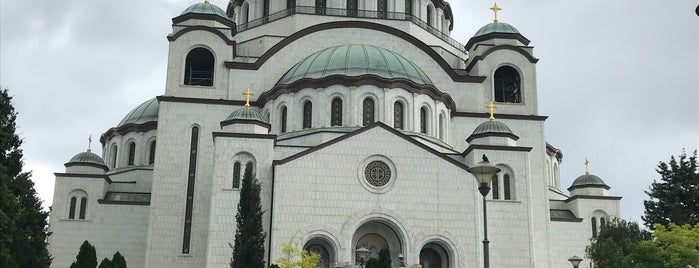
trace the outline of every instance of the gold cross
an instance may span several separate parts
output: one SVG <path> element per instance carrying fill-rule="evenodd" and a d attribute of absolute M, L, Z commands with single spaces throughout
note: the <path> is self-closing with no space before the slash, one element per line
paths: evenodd
<path fill-rule="evenodd" d="M 91 152 L 91 140 L 92 142 L 91 137 L 91 133 L 88 139 L 88 145 L 87 152 Z"/>
<path fill-rule="evenodd" d="M 503 10 L 499 7 L 498 7 L 496 3 L 495 3 L 493 7 L 489 8 L 494 12 L 494 22 L 497 23 L 498 21 L 497 16 L 497 12 L 500 12 L 498 11 Z"/>
<path fill-rule="evenodd" d="M 246 96 L 246 101 L 245 108 L 248 109 L 250 108 L 250 98 L 253 94 L 254 95 L 251 91 L 249 87 L 248 87 L 245 93 L 242 94 L 245 96 Z"/>
<path fill-rule="evenodd" d="M 587 158 L 586 157 L 585 164 L 585 174 L 588 175 L 590 174 L 589 167 L 589 162 Z"/>
<path fill-rule="evenodd" d="M 209 2 L 209 0 L 204 0 L 204 3 L 208 4 Z"/>
<path fill-rule="evenodd" d="M 494 121 L 495 120 L 494 115 L 494 111 L 496 108 L 497 107 L 493 104 L 492 100 L 487 107 L 490 112 L 490 116 L 489 120 L 492 121 Z"/>

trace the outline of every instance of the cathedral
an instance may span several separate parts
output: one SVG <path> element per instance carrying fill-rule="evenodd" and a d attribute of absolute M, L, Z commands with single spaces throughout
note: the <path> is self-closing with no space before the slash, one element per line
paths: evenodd
<path fill-rule="evenodd" d="M 619 197 L 608 195 L 609 186 L 580 164 L 581 175 L 570 185 L 561 186 L 559 172 L 564 154 L 545 140 L 546 115 L 539 114 L 537 100 L 536 57 L 528 39 L 512 25 L 497 20 L 498 5 L 493 5 L 494 21 L 477 22 L 455 17 L 449 3 L 443 0 L 231 0 L 225 8 L 202 0 L 172 17 L 165 91 L 136 107 L 101 135 L 102 156 L 87 150 L 77 154 L 65 164 L 65 172 L 57 173 L 50 222 L 49 247 L 54 267 L 69 267 L 84 239 L 96 246 L 98 261 L 119 251 L 131 267 L 227 267 L 231 261 L 242 176 L 249 167 L 261 185 L 266 264 L 277 262 L 284 242 L 320 254 L 320 268 L 357 267 L 383 249 L 389 249 L 393 267 L 430 268 L 457 268 L 486 267 L 486 256 L 491 267 L 571 268 L 570 257 L 583 256 L 581 267 L 590 267 L 584 248 L 610 218 L 620 217 Z M 490 176 L 489 191 L 483 196 L 472 170 L 485 157 L 500 171 Z M 455 22 L 484 25 L 463 43 L 449 36 Z M 486 230 L 490 250 L 483 247 Z"/>

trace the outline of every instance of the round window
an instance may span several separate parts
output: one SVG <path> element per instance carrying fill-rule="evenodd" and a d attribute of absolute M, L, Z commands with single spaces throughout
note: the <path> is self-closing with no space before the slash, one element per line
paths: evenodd
<path fill-rule="evenodd" d="M 382 187 L 386 185 L 390 181 L 391 177 L 391 170 L 387 164 L 381 161 L 371 161 L 366 167 L 364 172 L 364 176 L 367 182 L 371 185 L 375 187 Z"/>

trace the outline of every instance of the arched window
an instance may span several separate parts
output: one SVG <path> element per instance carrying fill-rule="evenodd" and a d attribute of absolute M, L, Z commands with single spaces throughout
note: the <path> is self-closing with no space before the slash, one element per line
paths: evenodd
<path fill-rule="evenodd" d="M 604 217 L 600 217 L 600 230 L 604 230 L 606 227 L 606 219 Z"/>
<path fill-rule="evenodd" d="M 302 123 L 303 129 L 310 128 L 312 127 L 312 105 L 311 101 L 306 101 L 303 106 L 303 121 Z"/>
<path fill-rule="evenodd" d="M 373 123 L 375 118 L 375 109 L 374 100 L 371 98 L 365 98 L 363 101 L 363 112 L 362 110 L 363 116 L 363 126 L 366 126 Z"/>
<path fill-rule="evenodd" d="M 324 15 L 326 10 L 326 0 L 315 0 L 315 14 Z"/>
<path fill-rule="evenodd" d="M 248 23 L 250 18 L 249 17 L 249 13 L 250 7 L 249 9 L 249 5 L 246 1 L 241 8 L 242 10 L 241 14 L 240 23 L 243 24 Z"/>
<path fill-rule="evenodd" d="M 427 123 L 428 114 L 427 110 L 425 107 L 421 107 L 420 112 L 420 133 L 427 134 L 427 127 L 428 121 Z"/>
<path fill-rule="evenodd" d="M 503 184 L 504 200 L 512 200 L 511 191 L 511 187 L 510 189 L 511 184 L 510 180 L 510 176 L 509 174 L 505 174 L 503 177 Z"/>
<path fill-rule="evenodd" d="M 79 219 L 85 219 L 86 212 L 87 208 L 87 199 L 88 198 L 85 197 L 81 198 L 81 202 L 79 215 Z"/>
<path fill-rule="evenodd" d="M 387 0 L 378 0 L 377 3 L 377 13 L 379 18 L 386 18 L 388 9 L 387 6 Z"/>
<path fill-rule="evenodd" d="M 336 98 L 332 100 L 331 107 L 331 126 L 342 126 L 342 112 L 343 104 L 341 99 L 340 98 Z"/>
<path fill-rule="evenodd" d="M 281 108 L 280 119 L 280 125 L 281 133 L 285 133 L 287 130 L 287 108 L 286 106 L 282 106 Z"/>
<path fill-rule="evenodd" d="M 152 141 L 150 145 L 149 163 L 150 165 L 154 164 L 155 158 L 156 141 Z"/>
<path fill-rule="evenodd" d="M 593 237 L 597 237 L 597 225 L 596 218 L 592 217 L 591 219 L 592 231 L 592 235 Z"/>
<path fill-rule="evenodd" d="M 444 140 L 445 138 L 445 130 L 446 132 L 445 125 L 445 121 L 444 114 L 440 114 L 439 117 L 439 139 Z"/>
<path fill-rule="evenodd" d="M 347 14 L 348 16 L 352 17 L 356 17 L 358 13 L 358 0 L 347 0 L 346 4 Z"/>
<path fill-rule="evenodd" d="M 492 178 L 492 199 L 496 200 L 499 199 L 500 199 L 499 194 L 499 179 L 497 175 L 498 174 L 494 174 Z"/>
<path fill-rule="evenodd" d="M 70 199 L 69 212 L 68 218 L 70 219 L 74 219 L 75 218 L 76 200 L 77 200 L 76 197 L 73 197 Z"/>
<path fill-rule="evenodd" d="M 246 166 L 246 170 L 248 170 L 248 168 L 253 176 L 254 176 L 255 172 L 254 165 L 252 161 L 248 161 L 250 162 L 247 162 Z"/>
<path fill-rule="evenodd" d="M 128 159 L 127 165 L 129 166 L 133 166 L 135 162 L 135 152 L 136 148 L 135 147 L 135 143 L 131 142 L 129 146 Z"/>
<path fill-rule="evenodd" d="M 287 9 L 295 9 L 296 5 L 296 0 L 287 0 Z"/>
<path fill-rule="evenodd" d="M 241 169 L 241 163 L 236 161 L 234 164 L 233 177 L 232 188 L 237 189 L 240 187 Z"/>
<path fill-rule="evenodd" d="M 270 5 L 269 0 L 264 0 L 263 3 L 263 17 L 265 17 L 269 16 L 269 11 Z"/>
<path fill-rule="evenodd" d="M 502 66 L 495 71 L 494 77 L 495 99 L 496 102 L 513 103 L 522 103 L 520 83 L 521 81 L 518 71 L 512 67 L 508 66 Z"/>
<path fill-rule="evenodd" d="M 402 103 L 398 101 L 394 103 L 394 128 L 399 129 L 404 129 L 404 116 L 403 105 Z"/>
<path fill-rule="evenodd" d="M 195 189 L 196 175 L 198 149 L 199 127 L 194 125 L 191 130 L 191 136 L 189 156 L 188 174 L 187 178 L 188 182 L 185 202 L 186 202 L 184 218 L 185 218 L 184 224 L 183 235 L 182 254 L 189 254 L 190 250 L 191 235 L 192 225 L 193 205 Z"/>
<path fill-rule="evenodd" d="M 112 147 L 111 154 L 111 166 L 112 168 L 116 168 L 117 166 L 117 154 L 118 148 L 116 144 L 115 143 Z"/>
<path fill-rule="evenodd" d="M 413 14 L 413 5 L 412 0 L 405 0 L 405 13 L 410 16 L 406 16 L 406 20 L 411 20 L 411 18 L 410 18 Z"/>
<path fill-rule="evenodd" d="M 426 15 L 427 23 L 429 26 L 433 26 L 434 25 L 433 21 L 434 15 L 434 9 L 432 5 L 428 5 Z"/>
<path fill-rule="evenodd" d="M 213 86 L 214 62 L 214 55 L 207 49 L 199 47 L 192 50 L 186 56 L 184 85 Z"/>

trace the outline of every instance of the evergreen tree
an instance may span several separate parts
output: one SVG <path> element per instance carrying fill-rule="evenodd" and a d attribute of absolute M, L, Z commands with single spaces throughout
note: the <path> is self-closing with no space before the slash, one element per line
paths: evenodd
<path fill-rule="evenodd" d="M 117 251 L 113 256 L 112 260 L 111 261 L 111 268 L 127 268 L 127 266 L 125 258 Z"/>
<path fill-rule="evenodd" d="M 643 241 L 651 239 L 651 235 L 648 231 L 641 229 L 636 222 L 629 222 L 622 220 L 616 219 L 606 224 L 600 231 L 597 237 L 593 238 L 590 245 L 586 249 L 586 254 L 592 261 L 597 268 L 627 268 L 646 267 L 633 265 L 637 261 L 632 258 L 634 253 L 638 244 Z"/>
<path fill-rule="evenodd" d="M 112 268 L 111 262 L 108 258 L 104 258 L 100 263 L 98 267 L 99 268 Z"/>
<path fill-rule="evenodd" d="M 22 159 L 23 154 L 20 148 L 22 141 L 16 133 L 16 118 L 17 114 L 13 106 L 7 89 L 0 89 L 0 232 L 2 236 L 0 240 L 0 267 L 46 267 L 50 265 L 51 258 L 47 248 L 47 225 L 48 212 L 42 210 L 41 202 L 34 188 L 34 184 L 31 180 L 31 173 L 22 171 L 23 163 Z"/>
<path fill-rule="evenodd" d="M 237 226 L 233 251 L 233 255 L 230 265 L 231 268 L 260 268 L 265 267 L 264 256 L 264 243 L 266 235 L 263 231 L 262 224 L 262 218 L 263 212 L 261 208 L 261 201 L 260 197 L 261 187 L 257 179 L 252 176 L 252 165 L 246 165 L 245 171 L 240 193 L 240 200 L 238 205 L 236 218 Z"/>
<path fill-rule="evenodd" d="M 644 192 L 650 196 L 649 200 L 644 201 L 645 210 L 645 214 L 642 218 L 648 228 L 654 228 L 653 224 L 658 223 L 667 227 L 670 222 L 674 223 L 681 226 L 685 224 L 694 225 L 699 223 L 699 169 L 697 163 L 697 150 L 689 158 L 684 150 L 678 159 L 671 155 L 669 163 L 660 162 L 656 170 L 661 176 L 661 182 L 654 181 L 651 186 L 649 191 Z"/>
<path fill-rule="evenodd" d="M 76 257 L 76 261 L 71 264 L 70 268 L 97 268 L 97 259 L 95 247 L 85 240 L 80 247 L 78 255 Z"/>

